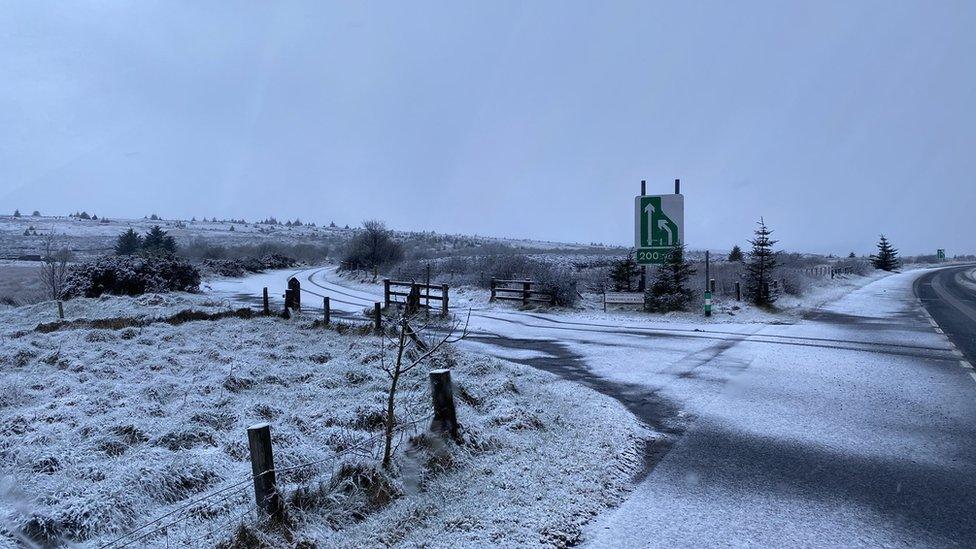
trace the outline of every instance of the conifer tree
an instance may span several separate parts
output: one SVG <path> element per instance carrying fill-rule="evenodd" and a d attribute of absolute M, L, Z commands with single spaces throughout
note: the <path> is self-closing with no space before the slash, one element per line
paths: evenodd
<path fill-rule="evenodd" d="M 892 247 L 890 243 L 882 233 L 878 245 L 878 254 L 870 256 L 873 266 L 877 269 L 887 271 L 892 271 L 900 267 L 900 260 L 897 258 L 898 250 Z"/>
<path fill-rule="evenodd" d="M 743 259 L 743 254 L 741 249 L 738 245 L 734 245 L 731 250 L 728 256 L 727 260 L 730 262 L 742 262 L 744 258 Z"/>
<path fill-rule="evenodd" d="M 751 302 L 760 306 L 767 306 L 772 304 L 778 296 L 772 287 L 773 273 L 778 265 L 776 254 L 771 248 L 777 241 L 770 238 L 772 231 L 765 225 L 763 217 L 758 223 L 759 227 L 755 231 L 755 238 L 748 241 L 752 246 L 747 265 L 746 295 Z"/>
<path fill-rule="evenodd" d="M 157 225 L 148 231 L 143 239 L 142 251 L 149 253 L 166 254 L 171 253 L 175 253 L 177 246 L 174 238 L 168 235 L 166 231 L 163 230 Z"/>
<path fill-rule="evenodd" d="M 13 212 L 13 217 L 17 218 L 21 217 L 21 213 L 20 213 L 19 209 L 15 209 L 14 214 Z"/>
<path fill-rule="evenodd" d="M 856 256 L 855 252 L 851 251 L 848 256 L 848 258 L 856 258 Z"/>
<path fill-rule="evenodd" d="M 686 310 L 695 296 L 695 292 L 690 288 L 691 278 L 696 272 L 690 262 L 686 261 L 683 244 L 674 245 L 668 253 L 663 264 L 658 267 L 654 280 L 645 293 L 645 308 L 650 311 L 659 312 Z"/>
<path fill-rule="evenodd" d="M 608 274 L 613 291 L 632 291 L 633 287 L 634 279 L 640 275 L 640 267 L 635 260 L 632 250 L 626 257 L 612 262 Z"/>
<path fill-rule="evenodd" d="M 142 237 L 131 228 L 119 235 L 115 247 L 115 255 L 131 255 L 139 251 L 143 245 Z"/>

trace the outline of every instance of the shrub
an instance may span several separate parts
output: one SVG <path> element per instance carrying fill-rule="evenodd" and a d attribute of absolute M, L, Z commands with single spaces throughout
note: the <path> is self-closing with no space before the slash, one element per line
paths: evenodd
<path fill-rule="evenodd" d="M 297 260 L 309 263 L 317 263 L 327 258 L 330 250 L 329 246 L 325 244 L 300 243 L 290 244 L 279 242 L 262 242 L 258 244 L 251 244 L 228 246 L 212 243 L 203 237 L 198 237 L 178 249 L 179 255 L 194 260 L 215 260 L 224 259 L 268 263 L 264 268 L 285 268 L 293 266 Z M 275 259 L 283 259 L 290 262 L 281 267 L 272 267 L 271 264 L 281 264 Z"/>
<path fill-rule="evenodd" d="M 70 297 L 97 297 L 104 294 L 136 296 L 146 293 L 158 293 L 174 291 L 196 292 L 199 288 L 200 278 L 199 271 L 186 260 L 172 256 L 152 256 L 103 256 L 72 267 L 68 275 L 65 294 Z"/>
<path fill-rule="evenodd" d="M 665 262 L 657 268 L 656 275 L 645 296 L 645 305 L 648 310 L 659 312 L 679 311 L 686 310 L 696 293 L 690 287 L 692 277 L 696 271 L 686 259 L 684 245 L 679 244 L 673 247 L 668 253 Z"/>

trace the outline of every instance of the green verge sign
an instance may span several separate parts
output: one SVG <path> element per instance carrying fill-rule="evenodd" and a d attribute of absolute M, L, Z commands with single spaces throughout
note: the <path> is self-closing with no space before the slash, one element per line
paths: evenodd
<path fill-rule="evenodd" d="M 675 245 L 684 241 L 683 210 L 683 195 L 677 194 L 668 195 L 651 195 L 637 196 L 635 200 L 635 237 L 636 259 L 639 264 L 662 264 L 671 248 Z"/>
<path fill-rule="evenodd" d="M 937 252 L 937 258 L 940 260 L 944 260 L 946 256 L 945 251 L 944 249 L 938 249 Z"/>

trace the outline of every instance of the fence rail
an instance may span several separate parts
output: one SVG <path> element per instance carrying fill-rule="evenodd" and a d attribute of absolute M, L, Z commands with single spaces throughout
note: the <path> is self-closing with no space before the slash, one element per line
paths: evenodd
<path fill-rule="evenodd" d="M 550 291 L 532 289 L 539 283 L 531 280 L 504 280 L 492 278 L 490 282 L 491 295 L 490 301 L 500 300 L 519 301 L 526 305 L 530 303 L 546 303 L 551 305 L 555 305 L 555 294 Z"/>
<path fill-rule="evenodd" d="M 448 314 L 449 300 L 449 286 L 445 284 L 438 285 L 434 284 L 391 280 L 384 278 L 384 305 L 388 307 L 395 304 L 404 306 L 415 311 L 421 308 L 432 309 L 430 301 L 440 301 L 441 314 L 445 316 Z M 396 291 L 404 287 L 407 291 Z"/>

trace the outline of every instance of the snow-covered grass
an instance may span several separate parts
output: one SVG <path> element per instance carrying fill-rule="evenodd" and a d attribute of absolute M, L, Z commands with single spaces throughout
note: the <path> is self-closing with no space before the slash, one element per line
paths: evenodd
<path fill-rule="evenodd" d="M 0 310 L 0 457 L 0 511 L 7 537 L 15 530 L 97 546 L 162 514 L 249 478 L 246 426 L 263 420 L 271 423 L 277 468 L 313 463 L 277 475 L 290 501 L 303 504 L 291 510 L 296 540 L 351 547 L 377 544 L 551 546 L 573 544 L 584 521 L 620 500 L 632 475 L 640 468 L 639 450 L 648 433 L 621 405 L 604 396 L 526 367 L 447 349 L 435 357 L 430 367 L 452 367 L 464 443 L 444 446 L 428 435 L 404 433 L 391 472 L 377 470 L 376 436 L 380 432 L 387 378 L 377 365 L 381 355 L 378 336 L 316 327 L 309 320 L 229 319 L 113 329 L 66 328 L 43 334 L 30 330 L 33 325 L 54 320 L 54 303 Z M 231 309 L 227 303 L 203 296 L 176 294 L 72 300 L 66 303 L 67 318 L 161 318 L 189 308 L 214 312 Z M 208 545 L 230 536 L 237 522 L 231 518 L 253 505 L 249 481 L 225 493 L 227 500 L 194 507 L 195 515 L 171 529 L 170 536 L 203 537 Z M 409 374 L 398 399 L 399 420 L 424 419 L 430 409 L 425 370 Z M 166 537 L 155 536 L 136 545 L 166 544 Z M 393 500 L 375 497 L 378 483 Z M 292 496 L 299 487 L 311 488 L 301 497 Z"/>

